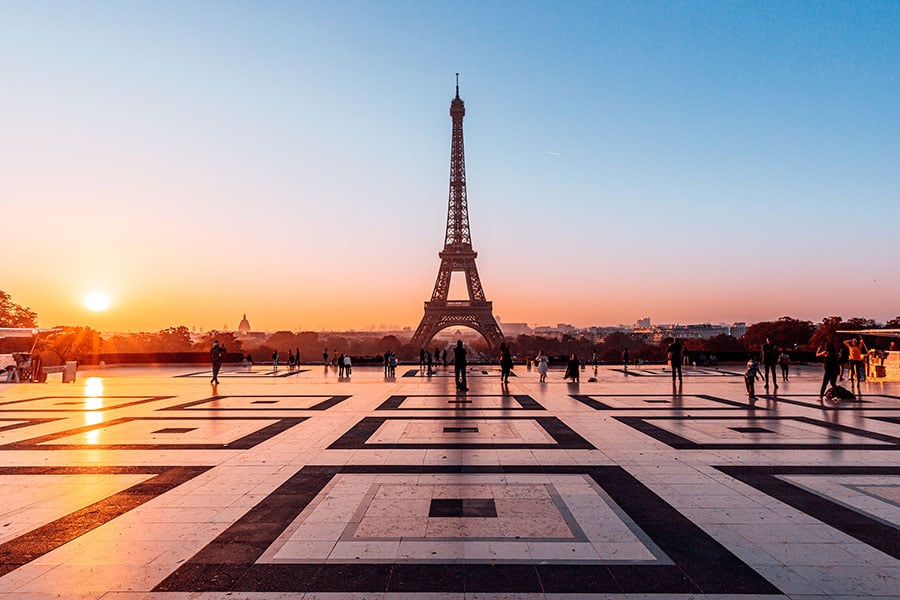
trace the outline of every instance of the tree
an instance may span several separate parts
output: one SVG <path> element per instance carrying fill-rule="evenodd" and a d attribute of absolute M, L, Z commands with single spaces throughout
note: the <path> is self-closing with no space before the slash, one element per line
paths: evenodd
<path fill-rule="evenodd" d="M 835 336 L 836 330 L 842 328 L 843 318 L 839 316 L 824 317 L 822 324 L 816 330 L 809 340 L 809 345 L 811 349 L 815 349 L 825 346 L 827 342 L 832 341 Z"/>
<path fill-rule="evenodd" d="M 76 359 L 80 356 L 87 356 L 99 352 L 101 347 L 101 339 L 98 332 L 88 327 L 75 327 L 63 326 L 61 331 L 40 342 L 37 347 L 43 359 L 44 364 L 58 364 L 63 361 Z"/>
<path fill-rule="evenodd" d="M 900 316 L 898 316 L 891 319 L 885 323 L 885 328 L 893 329 L 900 328 Z"/>
<path fill-rule="evenodd" d="M 36 327 L 37 316 L 35 312 L 14 302 L 9 294 L 0 289 L 0 327 L 21 327 L 25 328 L 32 327 Z"/>
<path fill-rule="evenodd" d="M 746 351 L 746 347 L 737 339 L 730 335 L 726 334 L 720 334 L 708 340 L 707 340 L 704 349 L 708 352 L 718 353 L 723 352 L 741 352 Z"/>
<path fill-rule="evenodd" d="M 741 340 L 748 350 L 754 351 L 760 348 L 767 337 L 777 346 L 793 347 L 808 344 L 815 331 L 813 324 L 809 321 L 798 320 L 785 315 L 776 321 L 766 321 L 753 324 L 747 330 Z"/>
<path fill-rule="evenodd" d="M 169 352 L 186 352 L 192 350 L 192 345 L 189 328 L 183 326 L 172 327 L 162 330 L 156 335 L 157 339 L 158 351 Z"/>
<path fill-rule="evenodd" d="M 873 329 L 878 327 L 874 319 L 859 317 L 850 317 L 845 323 L 843 329 L 852 330 Z"/>
<path fill-rule="evenodd" d="M 202 339 L 192 346 L 194 351 L 208 351 L 211 347 L 214 341 L 217 340 L 223 345 L 229 353 L 237 353 L 242 352 L 241 342 L 235 338 L 234 332 L 222 332 L 210 331 L 204 335 Z"/>

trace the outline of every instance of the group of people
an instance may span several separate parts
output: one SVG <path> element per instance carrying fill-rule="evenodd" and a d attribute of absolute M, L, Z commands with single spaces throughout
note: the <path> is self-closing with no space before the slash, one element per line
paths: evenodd
<path fill-rule="evenodd" d="M 752 400 L 756 400 L 755 385 L 756 380 L 763 380 L 767 391 L 770 386 L 769 375 L 771 374 L 774 390 L 778 390 L 776 367 L 780 367 L 783 383 L 789 380 L 790 356 L 784 347 L 779 350 L 768 336 L 760 347 L 759 362 L 752 354 L 747 363 L 744 378 L 748 397 Z M 760 373 L 760 363 L 761 361 L 763 374 Z"/>
<path fill-rule="evenodd" d="M 437 348 L 433 352 L 422 347 L 419 352 L 419 366 L 420 370 L 425 371 L 428 376 L 434 374 L 436 364 L 441 364 L 445 369 L 447 365 L 448 355 L 446 348 L 442 350 Z"/>
<path fill-rule="evenodd" d="M 398 361 L 396 355 L 393 351 L 386 351 L 383 356 L 384 376 L 386 378 L 395 378 L 396 368 Z"/>
<path fill-rule="evenodd" d="M 328 371 L 329 367 L 336 368 L 338 371 L 338 377 L 341 378 L 350 377 L 352 369 L 352 361 L 349 354 L 340 353 L 336 356 L 332 356 L 329 352 L 327 346 L 323 351 L 323 364 L 326 374 Z"/>
<path fill-rule="evenodd" d="M 817 349 L 816 356 L 824 359 L 824 373 L 819 396 L 821 401 L 829 385 L 833 389 L 843 377 L 845 368 L 849 366 L 849 379 L 857 385 L 866 379 L 866 360 L 868 351 L 862 337 L 858 337 L 843 341 L 840 351 L 832 341 Z M 759 356 L 751 355 L 746 366 L 744 378 L 748 396 L 751 400 L 755 399 L 755 381 L 764 380 L 767 391 L 770 386 L 770 372 L 774 389 L 778 389 L 776 366 L 780 367 L 782 382 L 788 382 L 791 360 L 786 348 L 777 348 L 770 338 L 766 338 L 760 349 Z M 466 376 L 467 362 L 467 352 L 460 339 L 452 350 L 456 390 L 468 391 Z M 684 356 L 684 345 L 676 338 L 667 348 L 667 360 L 670 365 L 673 385 L 682 383 L 682 364 Z M 351 355 L 341 353 L 330 362 L 330 351 L 326 347 L 322 355 L 326 373 L 329 365 L 338 367 L 339 378 L 350 377 L 352 369 Z M 227 353 L 226 347 L 215 340 L 210 351 L 212 370 L 211 384 L 218 385 L 221 366 Z M 500 344 L 499 357 L 502 385 L 508 385 L 510 375 L 513 368 L 513 360 L 509 346 L 504 342 Z M 427 374 L 432 374 L 435 362 L 440 355 L 442 365 L 447 366 L 447 351 L 427 351 L 423 348 L 420 352 L 420 368 L 427 369 Z M 540 349 L 533 360 L 540 382 L 546 382 L 550 358 Z M 568 360 L 564 379 L 571 379 L 573 383 L 579 383 L 579 374 L 582 366 L 577 355 L 573 353 Z M 386 351 L 383 356 L 385 378 L 394 378 L 398 361 L 394 351 Z M 289 350 L 288 364 L 291 371 L 300 368 L 300 352 L 298 347 L 296 352 Z M 276 351 L 272 354 L 273 368 L 277 373 L 280 355 Z M 627 370 L 628 356 L 626 349 L 623 354 L 623 361 Z"/>
<path fill-rule="evenodd" d="M 866 380 L 865 358 L 869 352 L 861 336 L 844 341 L 840 352 L 832 341 L 827 342 L 824 347 L 817 348 L 816 356 L 824 359 L 824 372 L 819 397 L 821 402 L 829 386 L 834 390 L 839 379 L 843 381 L 843 374 L 846 366 L 849 365 L 849 375 L 852 388 L 854 381 L 858 389 L 861 382 Z"/>

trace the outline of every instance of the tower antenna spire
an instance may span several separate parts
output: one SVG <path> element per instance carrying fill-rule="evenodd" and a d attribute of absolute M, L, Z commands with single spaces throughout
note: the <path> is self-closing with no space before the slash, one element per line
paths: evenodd
<path fill-rule="evenodd" d="M 459 73 L 456 73 L 456 97 L 459 98 Z"/>

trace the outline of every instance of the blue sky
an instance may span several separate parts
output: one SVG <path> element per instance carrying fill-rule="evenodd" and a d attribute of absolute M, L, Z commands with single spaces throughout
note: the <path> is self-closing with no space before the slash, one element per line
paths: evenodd
<path fill-rule="evenodd" d="M 37 269 L 3 274 L 3 289 L 51 322 L 80 322 L 80 296 L 89 289 L 105 289 L 116 299 L 112 311 L 92 318 L 107 328 L 153 329 L 179 323 L 234 327 L 244 310 L 259 328 L 363 327 L 384 324 L 416 325 L 434 282 L 445 227 L 450 137 L 449 104 L 457 71 L 464 101 L 468 190 L 473 241 L 485 290 L 504 322 L 613 324 L 650 316 L 655 322 L 753 321 L 789 315 L 816 320 L 831 314 L 887 319 L 900 314 L 896 232 L 900 214 L 900 68 L 900 4 L 893 2 L 188 2 L 5 3 L 0 8 L 0 47 L 7 75 L 0 97 L 0 198 L 42 214 Z M 27 227 L 8 233 L 7 243 L 30 249 L 36 234 Z M 62 276 L 49 264 L 63 254 L 80 266 Z"/>

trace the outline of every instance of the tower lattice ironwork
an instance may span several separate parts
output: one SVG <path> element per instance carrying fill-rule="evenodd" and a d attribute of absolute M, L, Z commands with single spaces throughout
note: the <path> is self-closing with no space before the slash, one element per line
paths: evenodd
<path fill-rule="evenodd" d="M 472 246 L 468 213 L 463 132 L 464 103 L 459 94 L 458 75 L 457 73 L 456 95 L 451 102 L 450 109 L 452 128 L 448 214 L 444 248 L 439 254 L 441 261 L 431 300 L 424 303 L 424 315 L 412 339 L 412 347 L 426 347 L 435 335 L 442 330 L 454 326 L 466 326 L 480 333 L 492 348 L 498 347 L 504 337 L 492 313 L 492 302 L 486 300 L 475 262 L 477 255 Z M 468 294 L 468 300 L 448 300 L 451 278 L 453 272 L 464 273 Z"/>

